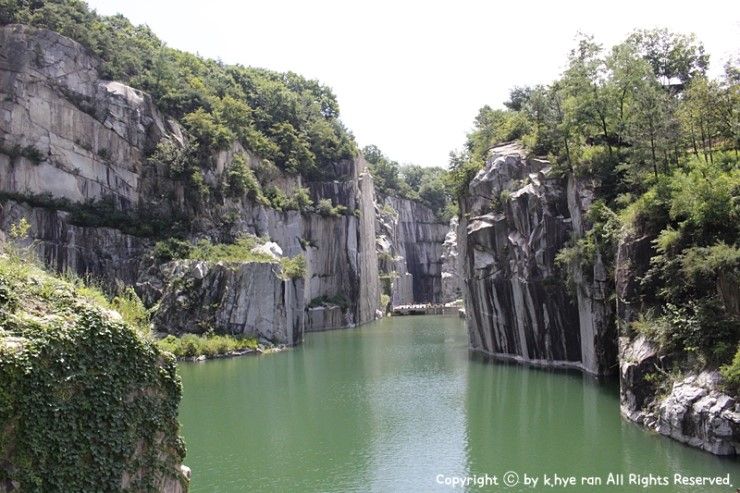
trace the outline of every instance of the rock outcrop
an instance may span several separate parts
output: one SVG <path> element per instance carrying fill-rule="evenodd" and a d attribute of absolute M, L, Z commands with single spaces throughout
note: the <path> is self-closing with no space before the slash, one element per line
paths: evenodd
<path fill-rule="evenodd" d="M 659 382 L 666 379 L 657 347 L 642 336 L 631 339 L 623 336 L 620 341 L 620 406 L 622 415 L 628 419 L 666 436 L 717 455 L 737 455 L 740 450 L 740 403 L 734 398 L 721 390 L 719 373 L 709 371 L 689 374 L 670 384 L 670 389 L 667 395 L 659 391 Z"/>
<path fill-rule="evenodd" d="M 460 204 L 461 219 L 457 235 L 471 348 L 502 358 L 543 366 L 579 368 L 588 373 L 599 375 L 614 371 L 616 356 L 616 337 L 606 290 L 607 274 L 600 258 L 595 258 L 590 272 L 583 272 L 581 265 L 570 266 L 575 284 L 571 293 L 563 288 L 566 284 L 562 269 L 555 262 L 555 255 L 573 238 L 578 238 L 589 228 L 585 215 L 592 198 L 590 184 L 573 179 L 567 180 L 555 173 L 547 161 L 527 157 L 520 146 L 513 144 L 493 149 L 485 167 L 475 176 Z"/>
<path fill-rule="evenodd" d="M 0 230 L 7 231 L 22 219 L 28 220 L 32 237 L 22 243 L 33 247 L 45 264 L 60 272 L 69 271 L 84 275 L 89 275 L 101 280 L 118 280 L 128 285 L 133 285 L 137 280 L 145 254 L 151 249 L 154 241 L 124 233 L 120 229 L 105 227 L 94 228 L 75 225 L 71 221 L 69 212 L 46 207 L 34 207 L 25 202 L 13 200 L 0 200 Z"/>
<path fill-rule="evenodd" d="M 459 224 L 458 219 L 455 217 L 450 220 L 449 228 L 442 246 L 442 266 L 441 279 L 442 285 L 441 302 L 450 302 L 463 299 L 462 288 L 462 281 L 459 270 L 460 261 L 458 253 L 457 242 L 457 229 Z"/>
<path fill-rule="evenodd" d="M 450 300 L 444 298 L 442 281 L 443 247 L 449 227 L 445 222 L 439 220 L 431 209 L 416 201 L 391 196 L 378 197 L 377 210 L 378 254 L 381 271 L 390 287 L 391 304 L 395 306 L 416 303 L 437 303 Z"/>
<path fill-rule="evenodd" d="M 190 333 L 200 334 L 210 331 L 221 334 L 251 337 L 277 344 L 294 345 L 303 341 L 304 313 L 303 279 L 285 279 L 281 276 L 279 264 L 260 262 L 231 264 L 189 260 L 191 261 L 174 261 L 153 269 L 161 274 L 152 279 L 151 275 L 143 276 L 139 283 L 140 290 L 162 290 L 153 296 L 158 300 L 158 307 L 153 318 L 154 329 L 158 331 L 177 334 Z"/>
<path fill-rule="evenodd" d="M 722 390 L 720 373 L 711 370 L 697 371 L 691 362 L 681 361 L 681 356 L 663 354 L 659 346 L 633 330 L 631 325 L 646 309 L 641 291 L 640 280 L 650 268 L 650 258 L 654 255 L 653 235 L 639 229 L 624 235 L 618 247 L 616 262 L 616 293 L 618 321 L 622 336 L 619 341 L 620 389 L 620 407 L 622 415 L 629 420 L 694 447 L 719 455 L 738 455 L 740 451 L 740 401 Z M 669 373 L 671 367 L 690 368 L 677 379 Z"/>

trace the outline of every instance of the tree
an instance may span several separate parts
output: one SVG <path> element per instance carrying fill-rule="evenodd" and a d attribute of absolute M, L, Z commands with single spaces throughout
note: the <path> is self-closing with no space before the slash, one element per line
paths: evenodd
<path fill-rule="evenodd" d="M 705 75 L 709 62 L 709 55 L 705 53 L 703 44 L 697 41 L 694 35 L 679 34 L 670 32 L 666 29 L 638 30 L 629 36 L 627 42 L 633 44 L 640 54 L 651 66 L 655 75 L 664 87 L 675 86 L 679 88 L 689 82 L 693 77 Z"/>
<path fill-rule="evenodd" d="M 608 68 L 602 54 L 602 46 L 594 42 L 593 36 L 581 35 L 576 48 L 571 51 L 569 58 L 569 65 L 563 76 L 563 81 L 569 100 L 569 106 L 574 112 L 582 133 L 594 135 L 592 128 L 596 128 L 601 134 L 601 143 L 606 146 L 609 156 L 613 155 L 614 138 L 610 129 L 614 125 L 616 107 L 614 103 L 615 89 L 613 82 L 608 76 Z"/>
<path fill-rule="evenodd" d="M 419 195 L 422 201 L 437 215 L 441 213 L 447 204 L 448 201 L 444 184 L 442 180 L 438 177 L 435 177 L 426 179 L 419 189 Z"/>
<path fill-rule="evenodd" d="M 294 128 L 290 123 L 282 122 L 272 126 L 270 130 L 270 135 L 279 148 L 276 157 L 276 164 L 283 169 L 295 173 L 303 173 L 310 174 L 315 171 L 315 155 L 311 152 L 307 139 Z"/>
<path fill-rule="evenodd" d="M 513 111 L 521 111 L 527 103 L 532 95 L 533 89 L 527 86 L 522 87 L 516 86 L 510 91 L 509 100 L 504 102 L 504 106 Z"/>

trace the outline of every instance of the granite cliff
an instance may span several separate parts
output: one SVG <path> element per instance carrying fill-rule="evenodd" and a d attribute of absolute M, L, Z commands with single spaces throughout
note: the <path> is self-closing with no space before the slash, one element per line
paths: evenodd
<path fill-rule="evenodd" d="M 377 217 L 376 225 L 379 266 L 386 290 L 390 297 L 393 306 L 421 303 L 438 303 L 456 300 L 454 289 L 443 290 L 443 279 L 448 279 L 448 285 L 452 284 L 451 278 L 453 274 L 447 271 L 455 268 L 449 262 L 445 271 L 444 245 L 450 229 L 449 224 L 437 218 L 430 208 L 416 201 L 392 196 L 385 196 L 378 195 L 376 211 Z"/>
<path fill-rule="evenodd" d="M 545 366 L 578 368 L 595 376 L 614 372 L 616 360 L 616 340 L 611 308 L 606 297 L 609 277 L 598 257 L 589 272 L 583 272 L 580 265 L 571 266 L 576 274 L 572 293 L 562 288 L 566 285 L 563 269 L 555 263 L 556 254 L 573 237 L 579 237 L 588 228 L 585 213 L 592 199 L 590 184 L 557 175 L 547 161 L 528 157 L 517 144 L 493 149 L 485 166 L 474 178 L 460 204 L 461 217 L 457 235 L 458 239 L 468 327 L 472 348 L 502 358 Z"/>
<path fill-rule="evenodd" d="M 225 150 L 215 151 L 199 164 L 206 194 L 194 195 L 192 184 L 174 175 L 156 154 L 163 144 L 184 153 L 191 139 L 175 120 L 161 114 L 149 95 L 118 82 L 101 79 L 100 62 L 78 43 L 47 30 L 11 24 L 0 29 L 0 139 L 0 225 L 4 231 L 23 217 L 31 223 L 29 242 L 49 266 L 105 280 L 109 284 L 148 286 L 159 272 L 151 253 L 156 241 L 175 233 L 192 241 L 204 238 L 214 243 L 230 242 L 246 233 L 278 243 L 283 257 L 306 257 L 306 281 L 294 282 L 292 288 L 279 288 L 284 309 L 276 311 L 275 333 L 260 316 L 259 328 L 227 316 L 213 318 L 215 332 L 261 336 L 276 343 L 300 343 L 304 331 L 358 325 L 374 319 L 379 297 L 375 238 L 374 190 L 372 180 L 361 157 L 336 163 L 330 180 L 309 181 L 303 176 L 280 171 L 237 142 Z M 238 156 L 242 156 L 265 188 L 270 187 L 287 196 L 307 189 L 313 202 L 330 201 L 333 211 L 281 210 L 247 193 L 235 196 L 221 193 L 221 186 Z M 282 282 L 277 276 L 238 275 L 239 266 L 226 278 L 218 274 L 217 290 L 270 293 Z M 200 293 L 193 303 L 221 301 L 223 311 L 252 317 L 248 312 L 259 304 L 245 305 L 245 297 L 209 291 Z M 146 302 L 168 313 L 174 308 L 165 289 L 147 292 Z M 333 297 L 340 294 L 348 301 L 341 308 L 319 304 L 303 315 L 304 307 L 313 300 Z M 196 329 L 192 322 L 158 324 L 158 330 L 179 333 Z M 201 282 L 200 278 L 186 279 L 193 269 L 180 268 L 181 282 Z M 224 266 L 204 266 L 209 273 L 224 272 Z M 265 286 L 244 285 L 263 279 Z"/>

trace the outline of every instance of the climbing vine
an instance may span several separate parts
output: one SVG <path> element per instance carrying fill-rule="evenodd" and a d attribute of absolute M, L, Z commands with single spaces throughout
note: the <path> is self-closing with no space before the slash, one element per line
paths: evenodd
<path fill-rule="evenodd" d="M 162 352 L 127 325 L 86 298 L 70 284 L 50 276 L 35 266 L 15 263 L 6 257 L 0 257 L 0 422 L 0 483 L 17 483 L 22 491 L 39 492 L 155 491 L 163 479 L 177 476 L 176 468 L 185 454 L 184 444 L 178 435 L 177 408 L 182 392 L 172 356 Z"/>

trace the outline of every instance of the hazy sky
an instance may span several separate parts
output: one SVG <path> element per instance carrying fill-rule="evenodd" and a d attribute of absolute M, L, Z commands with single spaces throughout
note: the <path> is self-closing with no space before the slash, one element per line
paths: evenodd
<path fill-rule="evenodd" d="M 548 83 L 561 72 L 577 31 L 590 33 L 607 46 L 621 41 L 635 28 L 665 27 L 679 32 L 694 32 L 712 55 L 713 72 L 718 72 L 726 59 L 740 50 L 740 2 L 706 0 L 689 2 L 679 1 L 621 0 L 608 2 L 552 0 L 492 1 L 282 0 L 240 1 L 212 0 L 88 0 L 89 4 L 103 14 L 121 13 L 137 24 L 145 23 L 170 46 L 232 63 L 296 72 L 332 87 L 338 98 L 343 122 L 352 130 L 361 146 L 374 143 L 399 162 L 446 166 L 449 151 L 461 147 L 478 109 L 486 103 L 498 108 L 514 85 Z"/>

